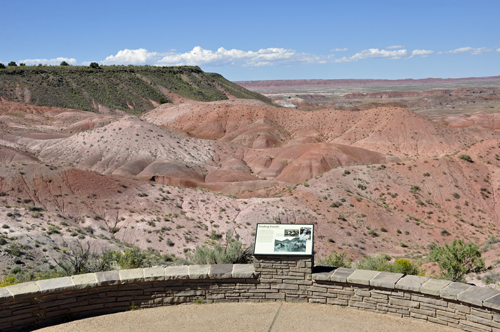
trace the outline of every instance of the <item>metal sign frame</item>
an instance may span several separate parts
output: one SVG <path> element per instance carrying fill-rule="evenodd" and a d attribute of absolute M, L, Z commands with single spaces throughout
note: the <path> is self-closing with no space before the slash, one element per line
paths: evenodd
<path fill-rule="evenodd" d="M 313 256 L 314 240 L 314 224 L 285 224 L 263 223 L 258 223 L 256 226 L 254 246 L 254 255 L 275 255 L 298 256 Z"/>

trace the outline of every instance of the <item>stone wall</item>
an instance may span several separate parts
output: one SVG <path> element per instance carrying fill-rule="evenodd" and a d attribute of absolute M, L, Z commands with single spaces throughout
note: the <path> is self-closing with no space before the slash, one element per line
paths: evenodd
<path fill-rule="evenodd" d="M 141 308 L 198 302 L 259 302 L 278 301 L 320 303 L 349 307 L 354 309 L 365 310 L 455 327 L 467 331 L 500 331 L 500 291 L 447 281 L 415 276 L 405 276 L 401 274 L 341 268 L 313 267 L 312 257 L 256 256 L 256 263 L 252 265 L 200 265 L 164 267 L 104 272 L 31 282 L 0 288 L 0 331 L 12 331 L 27 330 L 81 318 Z"/>
<path fill-rule="evenodd" d="M 252 265 L 200 265 L 163 267 L 102 272 L 24 283 L 0 288 L 0 331 L 24 331 L 86 317 L 130 310 L 136 308 L 145 308 L 185 303 L 202 302 L 232 302 L 259 301 L 259 297 L 252 292 L 258 283 L 257 275 Z"/>

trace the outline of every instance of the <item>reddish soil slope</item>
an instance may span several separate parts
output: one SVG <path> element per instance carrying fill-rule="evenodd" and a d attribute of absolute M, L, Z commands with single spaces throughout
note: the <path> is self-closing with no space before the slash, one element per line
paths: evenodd
<path fill-rule="evenodd" d="M 63 248 L 80 241 L 89 241 L 97 246 L 120 248 L 122 241 L 182 256 L 199 245 L 211 241 L 211 235 L 233 230 L 245 244 L 252 244 L 256 222 L 313 223 L 316 229 L 315 249 L 320 256 L 335 250 L 348 252 L 350 258 L 379 252 L 410 257 L 424 256 L 432 242 L 441 244 L 453 238 L 472 240 L 482 245 L 490 236 L 500 236 L 498 229 L 500 174 L 500 144 L 495 115 L 485 113 L 442 118 L 439 123 L 400 107 L 378 107 L 354 111 L 328 109 L 311 111 L 271 107 L 255 101 L 237 100 L 208 103 L 201 103 L 178 100 L 178 104 L 161 106 L 141 117 L 97 114 L 75 110 L 41 108 L 12 103 L 0 103 L 0 217 L 9 240 L 32 246 L 33 262 L 41 266 L 61 254 L 53 247 Z M 14 264 L 14 257 L 5 254 L 0 260 L 0 267 Z M 499 248 L 493 246 L 487 257 L 492 262 Z M 471 155 L 472 163 L 458 158 L 462 154 Z M 34 206 L 43 208 L 39 215 L 33 210 Z"/>

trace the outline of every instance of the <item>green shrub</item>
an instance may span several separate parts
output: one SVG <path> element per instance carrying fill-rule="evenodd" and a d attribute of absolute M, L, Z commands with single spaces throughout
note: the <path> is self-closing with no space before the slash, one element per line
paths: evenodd
<path fill-rule="evenodd" d="M 9 246 L 5 251 L 16 257 L 18 257 L 25 253 L 22 252 L 23 246 L 18 243 L 14 242 L 12 244 L 11 242 Z"/>
<path fill-rule="evenodd" d="M 141 268 L 164 265 L 175 263 L 187 263 L 168 255 L 160 255 L 157 251 L 152 249 L 142 250 L 135 247 L 124 251 L 110 250 L 105 250 L 100 253 L 92 250 L 89 242 L 85 245 L 80 243 L 72 247 L 56 261 L 57 265 L 57 272 L 62 276 L 104 271 L 109 271 L 115 269 L 126 269 Z"/>
<path fill-rule="evenodd" d="M 445 229 L 444 228 L 441 232 L 442 237 L 443 236 L 447 236 L 451 235 L 449 231 Z"/>
<path fill-rule="evenodd" d="M 397 259 L 394 263 L 391 271 L 389 272 L 402 273 L 408 275 L 419 275 L 421 274 L 421 270 L 419 266 L 419 265 L 412 263 L 407 259 Z"/>
<path fill-rule="evenodd" d="M 391 266 L 390 262 L 391 258 L 389 255 L 383 254 L 379 254 L 374 256 L 366 256 L 361 259 L 353 264 L 354 268 L 367 270 L 384 271 L 390 271 L 390 266 Z"/>
<path fill-rule="evenodd" d="M 114 234 L 120 231 L 120 228 L 118 227 L 113 227 L 108 230 L 113 234 Z"/>
<path fill-rule="evenodd" d="M 17 66 L 16 62 L 12 61 L 8 63 L 8 66 L 12 67 L 16 67 Z"/>
<path fill-rule="evenodd" d="M 160 97 L 158 101 L 160 104 L 164 104 L 169 102 L 169 100 L 164 97 Z"/>
<path fill-rule="evenodd" d="M 364 257 L 353 265 L 354 268 L 361 269 L 379 271 L 408 274 L 409 275 L 420 275 L 421 271 L 420 264 L 411 262 L 407 259 L 396 259 L 394 262 L 389 255 L 383 254 L 379 254 L 374 256 L 366 256 Z"/>
<path fill-rule="evenodd" d="M 214 240 L 218 240 L 222 239 L 223 235 L 223 234 L 218 233 L 214 230 L 212 230 L 210 235 L 209 236 L 210 239 Z"/>
<path fill-rule="evenodd" d="M 0 69 L 4 69 L 7 67 L 2 63 L 0 63 Z"/>
<path fill-rule="evenodd" d="M 431 261 L 437 262 L 440 268 L 442 277 L 454 281 L 465 281 L 465 276 L 469 273 L 478 273 L 485 270 L 485 263 L 481 256 L 481 252 L 476 244 L 469 242 L 465 245 L 463 240 L 454 239 L 451 243 L 446 244 L 442 247 L 438 246 L 431 250 L 429 257 Z"/>
<path fill-rule="evenodd" d="M 492 284 L 492 283 L 494 284 L 500 281 L 500 273 L 496 272 L 491 272 L 487 274 L 482 278 L 482 279 L 486 285 Z"/>
<path fill-rule="evenodd" d="M 61 227 L 54 225 L 53 226 L 49 226 L 49 230 L 48 228 L 47 233 L 48 235 L 55 234 L 60 234 Z"/>
<path fill-rule="evenodd" d="M 346 252 L 338 253 L 334 251 L 326 257 L 320 258 L 317 263 L 317 265 L 324 266 L 342 267 L 346 268 L 350 268 L 352 263 L 352 259 L 350 259 L 346 260 Z"/>
<path fill-rule="evenodd" d="M 468 162 L 471 163 L 473 162 L 472 158 L 468 155 L 467 154 L 463 154 L 459 156 L 459 158 Z"/>
<path fill-rule="evenodd" d="M 33 206 L 27 205 L 25 208 L 30 211 L 37 212 L 35 211 L 41 212 L 39 211 L 44 211 L 44 208 L 43 207 Z"/>
<path fill-rule="evenodd" d="M 228 230 L 226 234 L 226 240 L 224 246 L 216 242 L 211 248 L 205 245 L 196 247 L 194 254 L 189 254 L 188 257 L 191 262 L 195 264 L 245 264 L 252 261 L 252 257 L 250 248 L 244 248 L 242 242 L 233 239 L 233 234 L 231 230 Z"/>

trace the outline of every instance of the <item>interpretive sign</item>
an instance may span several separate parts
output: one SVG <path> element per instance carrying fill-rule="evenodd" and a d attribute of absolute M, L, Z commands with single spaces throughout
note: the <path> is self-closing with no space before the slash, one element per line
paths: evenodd
<path fill-rule="evenodd" d="M 313 249 L 313 238 L 314 226 L 311 224 L 267 224 L 261 223 L 257 225 L 255 238 L 254 255 L 312 255 Z"/>

